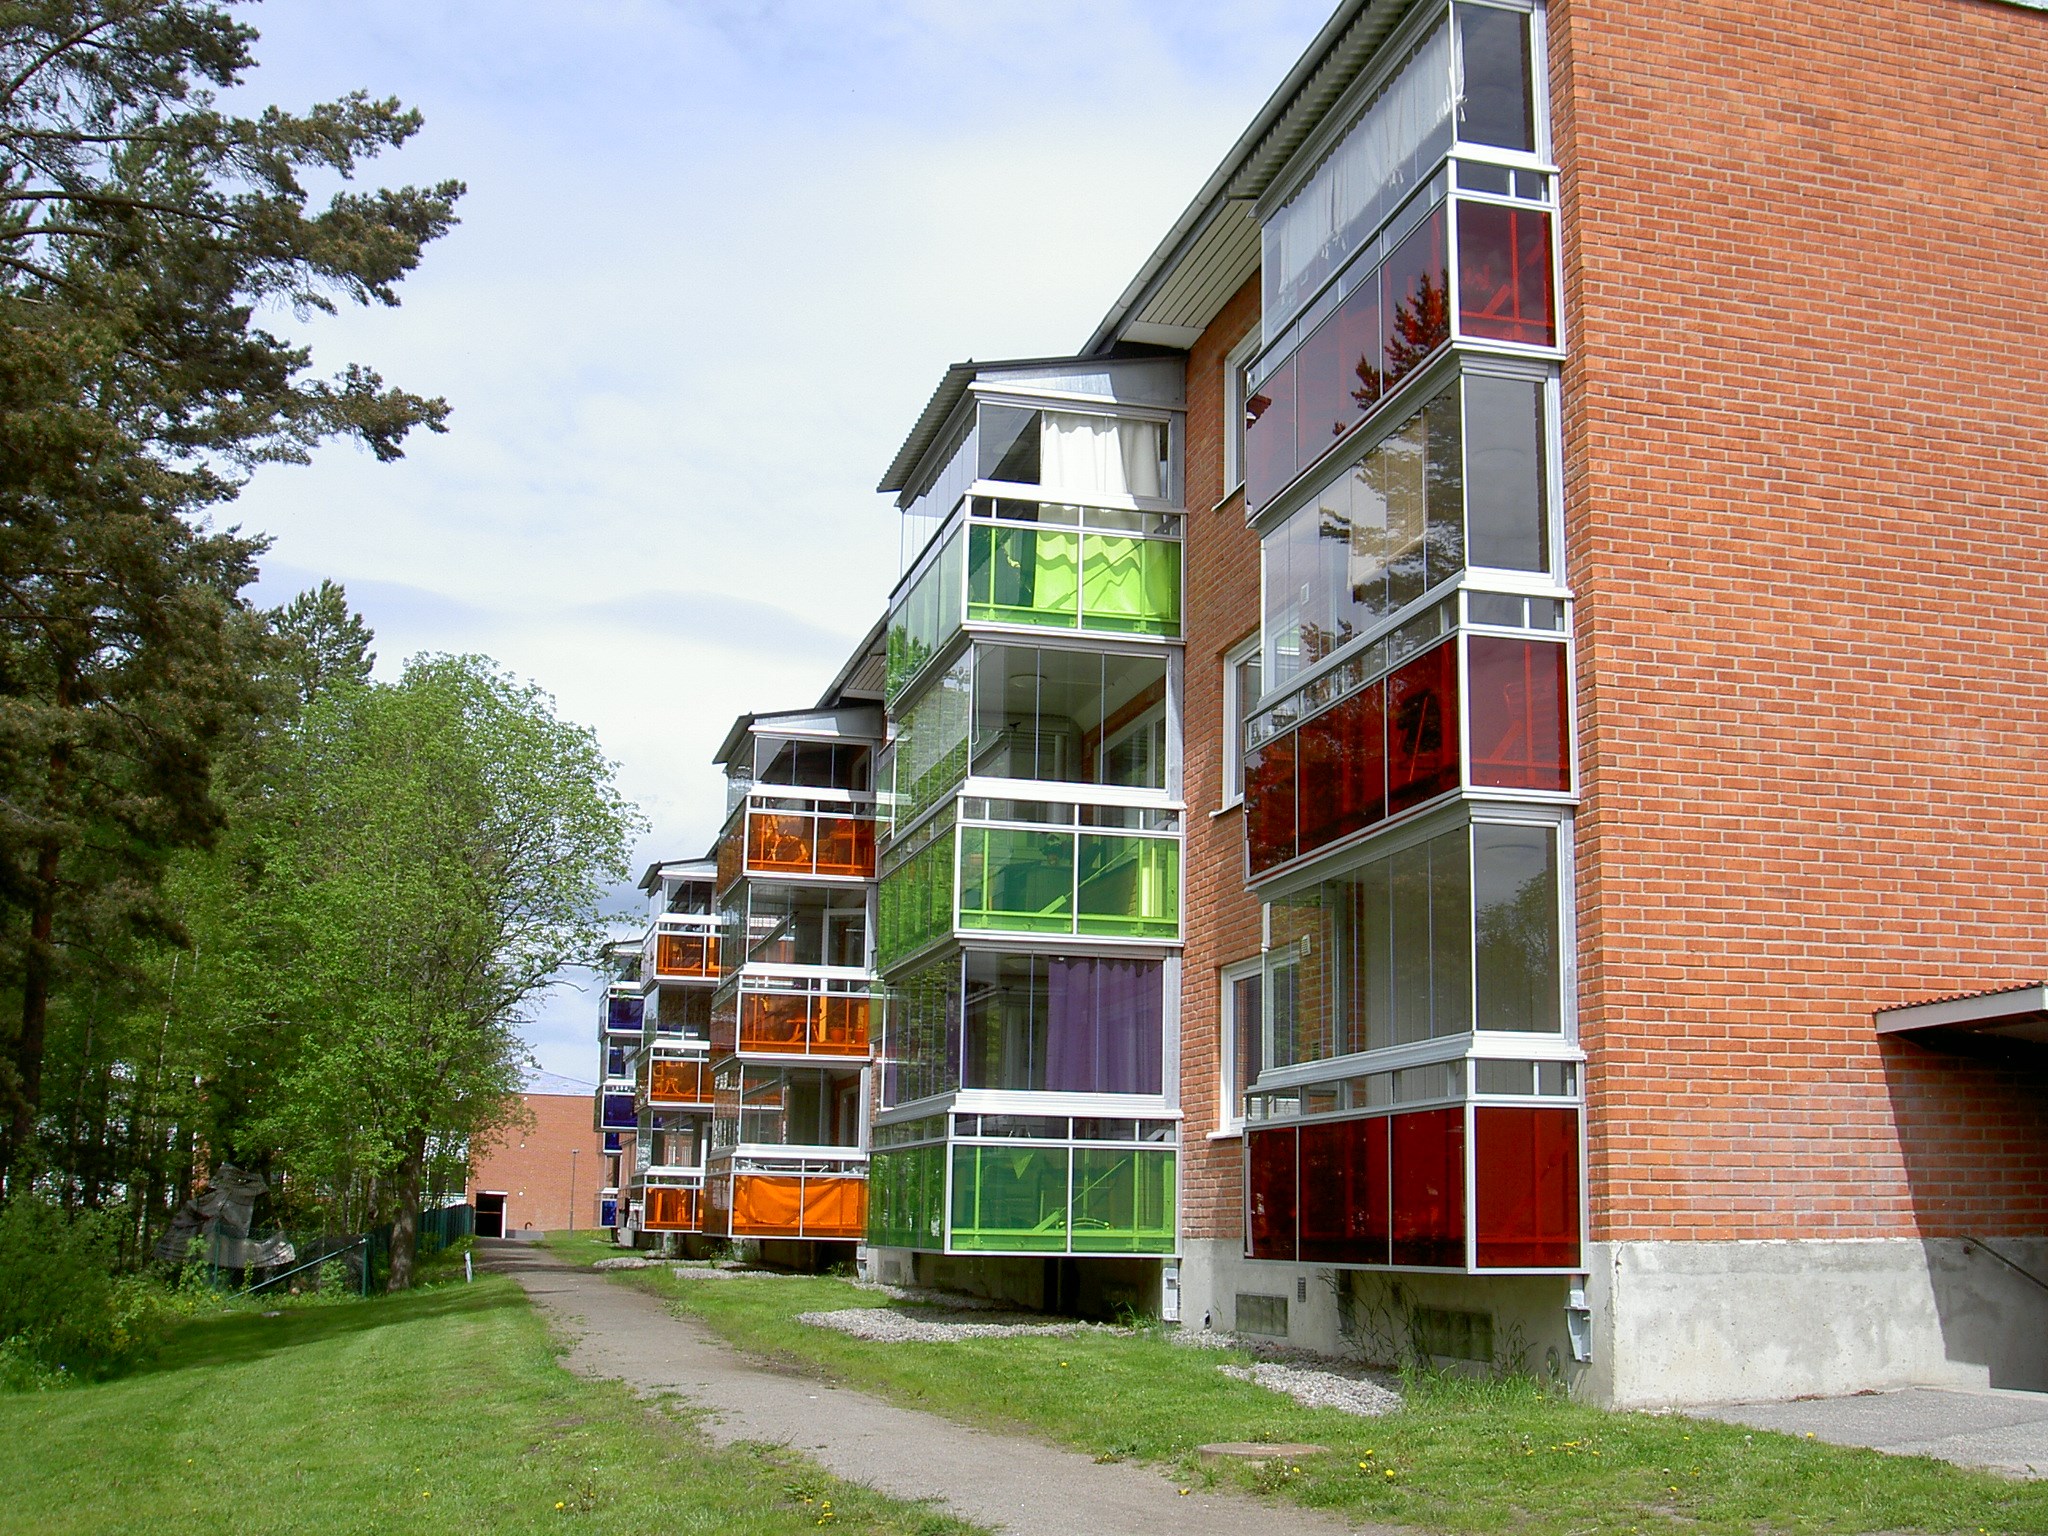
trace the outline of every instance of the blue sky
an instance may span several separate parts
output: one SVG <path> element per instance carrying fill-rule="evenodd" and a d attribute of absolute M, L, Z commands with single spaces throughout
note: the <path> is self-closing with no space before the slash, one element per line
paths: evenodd
<path fill-rule="evenodd" d="M 556 0 L 272 0 L 245 13 L 263 34 L 249 98 L 297 107 L 361 87 L 420 108 L 425 131 L 368 173 L 377 183 L 464 179 L 463 221 L 403 287 L 404 307 L 320 319 L 302 328 L 324 368 L 357 360 L 454 406 L 447 436 L 419 439 L 397 466 L 331 446 L 310 466 L 264 468 L 230 515 L 275 540 L 257 596 L 274 603 L 324 576 L 342 581 L 376 630 L 385 673 L 419 650 L 482 651 L 552 691 L 565 715 L 594 727 L 653 827 L 641 859 L 701 853 L 723 810 L 711 753 L 736 713 L 809 704 L 881 608 L 897 571 L 896 513 L 872 488 L 948 361 L 1071 351 L 1084 338 L 1327 16 L 1329 0 L 1226 6 L 1151 0 Z M 545 1069 L 585 1080 L 593 1074 L 592 1004 L 572 980 L 543 1006 L 528 1036 Z"/>

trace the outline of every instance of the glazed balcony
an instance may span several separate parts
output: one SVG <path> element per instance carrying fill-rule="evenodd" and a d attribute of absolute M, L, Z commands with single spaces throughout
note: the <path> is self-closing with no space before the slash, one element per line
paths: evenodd
<path fill-rule="evenodd" d="M 703 1198 L 700 1184 L 667 1181 L 655 1182 L 651 1176 L 640 1195 L 641 1230 L 653 1232 L 696 1232 L 702 1230 Z"/>
<path fill-rule="evenodd" d="M 1548 172 L 1457 160 L 1439 171 L 1247 371 L 1244 459 L 1247 511 L 1265 507 L 1402 393 L 1400 385 L 1453 344 L 1552 354 L 1558 346 L 1554 179 Z M 1452 168 L 1459 178 L 1458 196 L 1447 196 Z"/>
<path fill-rule="evenodd" d="M 799 1156 L 763 1156 L 745 1151 L 715 1159 L 708 1173 L 704 1232 L 727 1238 L 800 1239 L 857 1242 L 865 1235 L 867 1218 L 866 1156 L 855 1152 L 838 1153 L 828 1149 L 807 1149 Z"/>
<path fill-rule="evenodd" d="M 820 789 L 792 792 L 757 787 L 749 792 L 728 824 L 718 849 L 719 887 L 723 892 L 740 878 L 872 880 L 875 867 L 875 798 L 871 793 Z"/>
<path fill-rule="evenodd" d="M 630 1080 L 606 1080 L 596 1097 L 595 1129 L 609 1133 L 630 1133 L 638 1130 L 638 1085 Z"/>
<path fill-rule="evenodd" d="M 864 973 L 836 977 L 755 975 L 750 972 L 735 989 L 722 993 L 712 1013 L 711 1050 L 719 1056 L 827 1059 L 847 1063 L 867 1061 L 870 1053 L 871 979 Z"/>
<path fill-rule="evenodd" d="M 1175 942 L 1180 936 L 1180 842 L 1178 813 L 1164 809 L 988 800 L 966 796 L 891 847 L 891 864 L 879 884 L 878 967 L 889 968 L 945 938 L 988 934 L 1112 938 Z"/>
<path fill-rule="evenodd" d="M 611 983 L 600 1003 L 602 1034 L 610 1040 L 638 1040 L 642 1034 L 644 1014 L 644 1001 L 638 984 Z"/>
<path fill-rule="evenodd" d="M 644 972 L 653 982 L 715 981 L 719 975 L 720 959 L 717 920 L 714 914 L 663 913 L 656 917 L 645 938 Z"/>

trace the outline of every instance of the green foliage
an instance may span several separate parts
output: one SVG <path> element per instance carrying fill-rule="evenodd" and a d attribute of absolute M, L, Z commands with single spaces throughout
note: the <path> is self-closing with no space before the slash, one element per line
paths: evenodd
<path fill-rule="evenodd" d="M 93 1374 L 147 1353 L 163 1336 L 168 1308 L 158 1287 L 137 1277 L 115 1278 L 116 1235 L 112 1216 L 90 1212 L 70 1216 L 54 1204 L 25 1193 L 0 1206 L 0 1383 L 16 1386 L 46 1381 L 50 1373 Z"/>

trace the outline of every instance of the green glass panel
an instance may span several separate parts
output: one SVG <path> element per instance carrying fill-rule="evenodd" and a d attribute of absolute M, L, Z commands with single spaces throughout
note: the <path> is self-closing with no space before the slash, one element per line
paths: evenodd
<path fill-rule="evenodd" d="M 1077 931 L 1084 934 L 1168 938 L 1179 935 L 1179 849 L 1176 839 L 1083 833 L 1079 837 L 1079 894 Z"/>
<path fill-rule="evenodd" d="M 976 621 L 1074 628 L 1079 618 L 1079 538 L 1074 532 L 978 524 L 970 528 L 968 572 L 968 617 Z"/>
<path fill-rule="evenodd" d="M 977 1251 L 1062 1252 L 1067 1249 L 1067 1186 L 1069 1150 L 1065 1146 L 954 1146 L 950 1244 L 954 1249 Z"/>
<path fill-rule="evenodd" d="M 1169 1253 L 1175 1250 L 1175 1200 L 1176 1154 L 1171 1150 L 1080 1148 L 1074 1151 L 1072 1250 L 1078 1253 Z"/>
<path fill-rule="evenodd" d="M 969 827 L 961 829 L 960 924 L 963 928 L 1069 933 L 1073 931 L 1074 833 L 1030 829 Z"/>
<path fill-rule="evenodd" d="M 1088 533 L 1082 539 L 1083 572 L 1082 623 L 1086 629 L 1171 636 L 1180 632 L 1180 545 L 1177 541 Z"/>
<path fill-rule="evenodd" d="M 877 929 L 878 963 L 886 968 L 934 940 L 952 934 L 951 892 L 953 860 L 953 834 L 950 830 L 936 838 L 901 865 L 883 875 L 878 883 L 878 914 Z"/>
<path fill-rule="evenodd" d="M 961 536 L 956 530 L 924 572 L 898 600 L 890 615 L 886 647 L 885 696 L 893 701 L 909 681 L 937 654 L 960 625 Z"/>
<path fill-rule="evenodd" d="M 870 1160 L 868 1241 L 873 1245 L 934 1250 L 941 1248 L 944 1195 L 945 1148 L 939 1144 L 875 1152 Z"/>

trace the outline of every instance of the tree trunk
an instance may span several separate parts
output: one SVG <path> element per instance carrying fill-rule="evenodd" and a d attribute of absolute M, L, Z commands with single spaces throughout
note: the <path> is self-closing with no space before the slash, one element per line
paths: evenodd
<path fill-rule="evenodd" d="M 424 1132 L 415 1132 L 409 1140 L 405 1158 L 399 1170 L 399 1205 L 392 1228 L 388 1292 L 408 1290 L 412 1286 L 417 1244 L 417 1226 L 425 1159 L 426 1137 Z"/>

